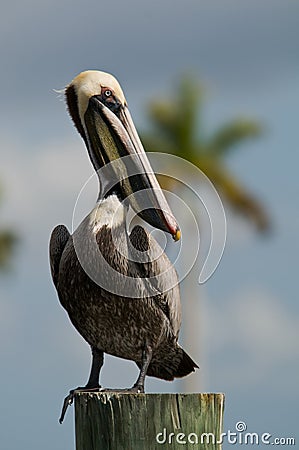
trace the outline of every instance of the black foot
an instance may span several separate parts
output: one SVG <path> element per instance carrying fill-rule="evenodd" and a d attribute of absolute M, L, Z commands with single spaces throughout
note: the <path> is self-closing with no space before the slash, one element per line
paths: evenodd
<path fill-rule="evenodd" d="M 118 389 L 108 388 L 102 388 L 101 387 L 100 392 L 106 392 L 125 393 L 144 393 L 144 387 L 140 385 L 135 385 L 131 388 Z"/>
<path fill-rule="evenodd" d="M 99 391 L 101 387 L 99 386 L 94 388 L 90 388 L 86 386 L 84 387 L 77 387 L 76 389 L 70 390 L 69 394 L 66 396 L 64 400 L 60 418 L 59 419 L 59 423 L 62 424 L 68 407 L 72 404 L 76 393 L 79 392 L 99 392 Z"/>

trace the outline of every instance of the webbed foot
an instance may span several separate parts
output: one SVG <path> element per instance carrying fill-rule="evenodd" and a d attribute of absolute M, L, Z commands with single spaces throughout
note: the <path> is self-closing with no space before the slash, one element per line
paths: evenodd
<path fill-rule="evenodd" d="M 130 388 L 117 389 L 109 388 L 102 388 L 101 387 L 100 392 L 106 393 L 105 392 L 126 393 L 144 393 L 144 387 L 141 385 L 137 385 L 137 384 Z"/>

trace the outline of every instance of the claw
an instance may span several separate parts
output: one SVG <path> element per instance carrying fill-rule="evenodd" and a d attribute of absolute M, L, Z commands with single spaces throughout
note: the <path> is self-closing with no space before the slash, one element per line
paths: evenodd
<path fill-rule="evenodd" d="M 62 409 L 60 418 L 59 419 L 59 423 L 62 424 L 68 407 L 69 406 L 73 403 L 74 398 L 75 394 L 75 390 L 71 390 L 67 396 L 66 396 L 64 400 Z"/>
<path fill-rule="evenodd" d="M 68 407 L 73 403 L 75 395 L 78 392 L 97 392 L 100 390 L 100 386 L 89 388 L 86 386 L 84 387 L 79 387 L 70 391 L 68 395 L 65 397 L 62 408 L 61 415 L 59 419 L 59 423 L 62 424 L 63 421 Z"/>

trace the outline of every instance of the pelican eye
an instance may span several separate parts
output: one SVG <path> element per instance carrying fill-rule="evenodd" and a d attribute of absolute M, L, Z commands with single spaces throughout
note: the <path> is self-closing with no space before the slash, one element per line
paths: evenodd
<path fill-rule="evenodd" d="M 99 100 L 107 107 L 113 112 L 116 114 L 120 109 L 121 107 L 121 103 L 117 98 L 114 93 L 114 91 L 110 88 L 106 87 L 102 87 L 101 91 L 101 95 L 99 96 Z"/>

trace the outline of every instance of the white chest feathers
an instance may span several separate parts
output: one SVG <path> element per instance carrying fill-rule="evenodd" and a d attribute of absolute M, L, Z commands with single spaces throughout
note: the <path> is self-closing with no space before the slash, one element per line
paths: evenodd
<path fill-rule="evenodd" d="M 89 216 L 89 224 L 93 232 L 93 233 L 97 233 L 105 224 L 109 228 L 114 228 L 124 223 L 125 219 L 126 208 L 120 201 L 116 195 L 111 195 L 104 199 L 100 200 L 92 211 Z"/>

